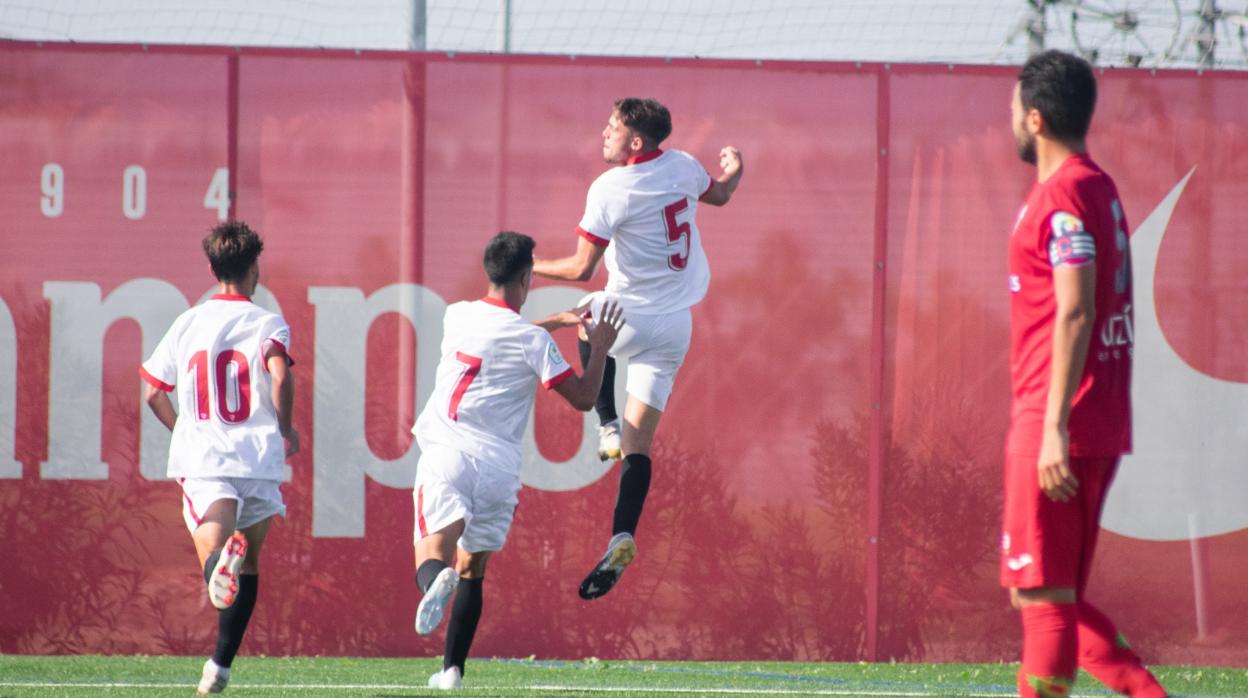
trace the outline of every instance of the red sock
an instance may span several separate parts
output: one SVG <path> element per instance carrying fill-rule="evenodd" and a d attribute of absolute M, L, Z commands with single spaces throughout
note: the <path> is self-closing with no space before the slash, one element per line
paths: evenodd
<path fill-rule="evenodd" d="M 1146 669 L 1138 656 L 1133 652 L 1108 618 L 1095 607 L 1081 600 L 1078 604 L 1078 631 L 1079 665 L 1111 690 L 1137 698 L 1164 698 L 1167 694 L 1151 673 Z"/>
<path fill-rule="evenodd" d="M 1022 666 L 1018 676 L 1018 687 L 1021 698 L 1061 698 L 1069 695 L 1074 683 L 1078 662 L 1077 610 L 1075 604 L 1060 604 L 1043 603 L 1028 605 L 1022 608 L 1023 638 Z"/>

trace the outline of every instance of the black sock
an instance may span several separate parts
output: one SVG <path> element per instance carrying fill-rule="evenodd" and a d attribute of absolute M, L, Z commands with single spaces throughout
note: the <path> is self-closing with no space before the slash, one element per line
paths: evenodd
<path fill-rule="evenodd" d="M 240 574 L 238 582 L 239 588 L 233 605 L 219 612 L 219 627 L 216 648 L 212 658 L 218 666 L 229 667 L 238 651 L 256 603 L 258 592 L 258 574 Z"/>
<path fill-rule="evenodd" d="M 619 418 L 615 408 L 614 385 L 616 363 L 614 358 L 608 356 L 606 360 L 602 384 L 595 405 L 595 410 L 599 418 L 600 425 L 604 425 Z M 591 354 L 590 346 L 587 340 L 578 339 L 578 348 L 583 370 L 588 365 Z"/>
<path fill-rule="evenodd" d="M 624 532 L 635 535 L 638 523 L 649 488 L 651 477 L 651 461 L 648 456 L 640 454 L 630 454 L 621 461 L 620 487 L 613 519 L 613 535 Z"/>
<path fill-rule="evenodd" d="M 206 558 L 203 570 L 203 576 L 206 584 L 209 582 L 214 569 L 218 562 L 223 549 L 220 548 L 215 550 Z"/>
<path fill-rule="evenodd" d="M 483 605 L 483 577 L 474 579 L 461 579 L 457 588 L 446 636 L 444 662 L 444 670 L 454 666 L 459 668 L 462 677 L 464 670 L 464 665 L 482 613 Z"/>
<path fill-rule="evenodd" d="M 416 582 L 422 593 L 427 591 L 441 571 L 450 566 L 441 560 L 435 558 L 431 558 L 423 562 L 419 567 L 416 574 Z"/>

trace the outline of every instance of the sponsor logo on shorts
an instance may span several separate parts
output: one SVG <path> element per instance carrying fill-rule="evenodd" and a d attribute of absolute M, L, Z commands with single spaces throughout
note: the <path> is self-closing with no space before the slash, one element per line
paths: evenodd
<path fill-rule="evenodd" d="M 1019 571 L 1034 562 L 1034 560 L 1030 554 L 1024 553 L 1019 556 L 1007 559 L 1007 566 L 1013 571 Z"/>

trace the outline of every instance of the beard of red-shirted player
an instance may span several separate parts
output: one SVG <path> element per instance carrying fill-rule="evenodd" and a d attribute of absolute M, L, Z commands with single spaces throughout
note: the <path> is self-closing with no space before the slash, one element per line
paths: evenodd
<path fill-rule="evenodd" d="M 1015 134 L 1017 153 L 1021 160 L 1028 164 L 1033 165 L 1037 165 L 1037 160 L 1036 139 L 1034 135 L 1029 133 L 1023 128 L 1015 127 Z"/>

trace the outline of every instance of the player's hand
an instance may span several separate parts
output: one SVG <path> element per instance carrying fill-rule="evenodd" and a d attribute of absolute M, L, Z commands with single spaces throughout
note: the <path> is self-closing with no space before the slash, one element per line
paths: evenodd
<path fill-rule="evenodd" d="M 743 169 L 743 163 L 741 155 L 737 148 L 730 146 L 726 146 L 721 150 L 720 157 L 720 166 L 724 173 L 730 177 L 738 174 Z"/>
<path fill-rule="evenodd" d="M 300 449 L 300 441 L 299 434 L 296 430 L 292 429 L 285 438 L 286 444 L 286 448 L 285 455 L 288 457 L 298 453 Z"/>
<path fill-rule="evenodd" d="M 1049 498 L 1057 502 L 1065 502 L 1075 497 L 1079 483 L 1070 468 L 1069 457 L 1069 435 L 1067 429 L 1059 427 L 1045 428 L 1041 446 L 1041 450 L 1037 465 L 1040 487 Z"/>
<path fill-rule="evenodd" d="M 550 318 L 556 323 L 558 328 L 576 327 L 582 324 L 584 309 L 582 308 L 577 308 L 571 310 L 558 312 Z M 589 307 L 587 304 L 584 308 Z"/>
<path fill-rule="evenodd" d="M 619 331 L 626 324 L 618 301 L 604 303 L 601 316 L 591 328 L 589 318 L 582 319 L 582 327 L 585 332 L 592 351 L 607 351 L 614 345 Z"/>

